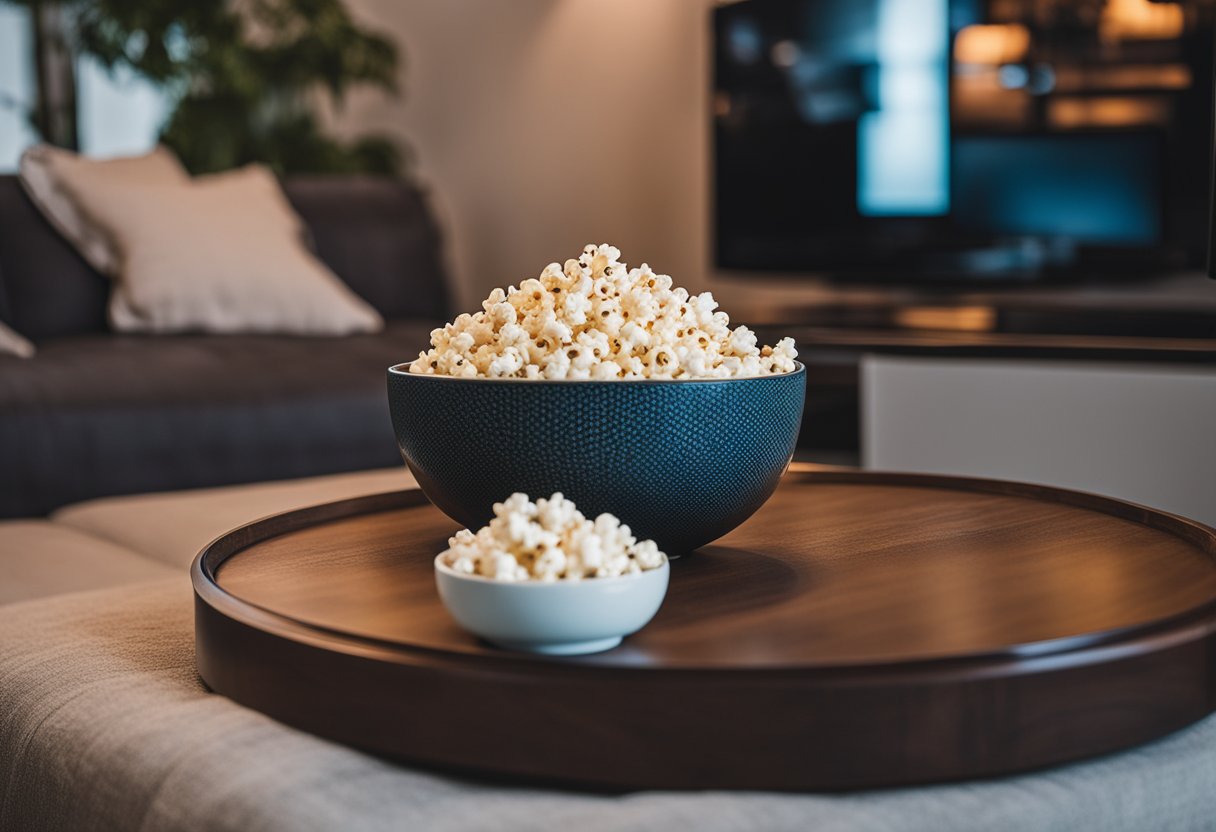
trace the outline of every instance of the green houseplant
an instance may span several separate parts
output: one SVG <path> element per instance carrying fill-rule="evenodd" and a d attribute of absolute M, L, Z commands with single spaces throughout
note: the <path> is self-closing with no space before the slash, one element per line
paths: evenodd
<path fill-rule="evenodd" d="M 235 2 L 198 2 L 194 0 L 65 0 L 53 4 L 40 0 L 9 0 L 30 7 L 37 39 L 47 39 L 44 20 L 65 20 L 56 42 L 66 41 L 76 53 L 90 55 L 108 68 L 125 66 L 165 89 L 174 103 L 160 135 L 193 173 L 218 171 L 254 161 L 264 162 L 282 174 L 303 172 L 400 174 L 405 163 L 399 144 L 384 136 L 367 136 L 346 143 L 326 134 L 316 113 L 326 95 L 338 106 L 351 88 L 364 85 L 395 95 L 398 53 L 393 41 L 356 25 L 341 0 L 239 0 Z M 59 112 L 40 89 L 33 121 L 48 141 L 70 145 L 75 131 L 53 130 L 43 114 Z M 36 57 L 47 52 L 36 45 Z M 36 74 L 42 86 L 41 66 Z"/>

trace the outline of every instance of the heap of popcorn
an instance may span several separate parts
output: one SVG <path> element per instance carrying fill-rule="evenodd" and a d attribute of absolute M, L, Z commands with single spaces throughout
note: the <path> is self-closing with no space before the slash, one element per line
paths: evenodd
<path fill-rule="evenodd" d="M 495 289 L 482 304 L 483 311 L 458 316 L 455 321 L 431 332 L 431 348 L 410 364 L 410 372 L 474 378 L 571 379 L 705 379 L 755 376 L 793 372 L 797 353 L 791 338 L 784 338 L 774 346 L 757 347 L 757 336 L 744 325 L 731 329 L 728 315 L 720 310 L 709 291 L 692 297 L 684 288 L 673 288 L 671 277 L 654 273 L 646 264 L 632 270 L 619 261 L 620 250 L 607 244 L 586 246 L 579 258 L 548 265 L 537 278 L 523 281 L 518 288 Z"/>
<path fill-rule="evenodd" d="M 440 554 L 440 561 L 459 574 L 482 576 L 501 581 L 574 581 L 590 578 L 617 577 L 662 567 L 667 558 L 652 540 L 639 541 L 614 515 L 604 513 L 591 522 L 560 492 L 533 502 L 524 494 L 515 492 L 505 501 L 494 505 L 494 517 L 487 526 L 474 533 L 465 528 L 449 539 L 449 548 Z"/>

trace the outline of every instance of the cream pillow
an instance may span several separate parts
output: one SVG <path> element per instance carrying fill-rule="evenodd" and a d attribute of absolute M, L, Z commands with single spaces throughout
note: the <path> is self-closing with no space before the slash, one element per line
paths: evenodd
<path fill-rule="evenodd" d="M 305 226 L 289 204 L 273 174 L 262 165 L 253 166 L 179 183 L 149 185 L 121 182 L 96 171 L 80 171 L 65 185 L 82 213 L 108 234 L 121 254 L 120 270 L 110 301 L 110 320 L 115 329 L 131 332 L 283 333 L 305 335 L 338 335 L 379 330 L 383 325 L 382 317 L 309 252 L 302 241 Z"/>
<path fill-rule="evenodd" d="M 0 354 L 8 353 L 23 358 L 29 358 L 34 355 L 35 349 L 32 343 L 2 323 L 0 323 Z"/>
<path fill-rule="evenodd" d="M 69 151 L 46 145 L 38 145 L 24 152 L 19 163 L 19 179 L 25 191 L 49 222 L 68 240 L 87 262 L 100 272 L 111 275 L 116 274 L 119 266 L 119 255 L 108 235 L 80 213 L 67 188 L 73 180 L 83 175 L 96 179 L 135 185 L 189 182 L 189 175 L 171 151 L 161 146 L 143 156 L 106 159 L 90 159 Z"/>

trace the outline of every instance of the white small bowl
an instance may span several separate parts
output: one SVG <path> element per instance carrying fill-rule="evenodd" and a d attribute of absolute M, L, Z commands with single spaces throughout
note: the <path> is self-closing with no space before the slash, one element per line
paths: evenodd
<path fill-rule="evenodd" d="M 618 645 L 624 637 L 639 630 L 651 620 L 661 605 L 668 586 L 669 566 L 666 560 L 660 568 L 620 577 L 549 582 L 535 581 L 508 582 L 454 572 L 439 556 L 435 561 L 436 584 L 441 598 L 452 617 L 464 628 L 503 648 L 549 655 L 576 655 L 606 651 Z"/>

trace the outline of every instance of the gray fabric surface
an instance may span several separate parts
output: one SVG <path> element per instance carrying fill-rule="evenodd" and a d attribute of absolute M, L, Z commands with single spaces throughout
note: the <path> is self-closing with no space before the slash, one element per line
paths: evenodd
<path fill-rule="evenodd" d="M 430 209 L 428 197 L 415 184 L 398 179 L 366 176 L 320 176 L 294 176 L 284 181 L 284 192 L 309 228 L 317 254 L 344 282 L 388 319 L 404 318 L 448 320 L 451 316 L 445 267 L 443 262 L 441 234 Z"/>
<path fill-rule="evenodd" d="M 69 592 L 98 589 L 173 576 L 175 570 L 124 547 L 69 527 L 40 520 L 0 521 L 0 605 Z"/>
<path fill-rule="evenodd" d="M 387 404 L 385 373 L 388 366 L 411 359 L 428 342 L 430 323 L 397 320 L 377 334 L 323 339 L 255 335 L 87 336 L 46 340 L 31 359 L 0 358 L 0 517 L 41 515 L 66 504 L 94 497 L 200 487 L 361 470 L 400 464 Z"/>
<path fill-rule="evenodd" d="M 0 175 L 0 318 L 33 341 L 80 333 L 100 333 L 106 330 L 106 305 L 110 282 L 93 269 L 45 219 L 20 186 L 17 175 Z"/>
<path fill-rule="evenodd" d="M 836 796 L 726 793 L 642 793 L 607 796 L 491 786 L 411 770 L 305 735 L 204 691 L 194 674 L 190 591 L 185 576 L 177 579 L 0 608 L 0 830 L 230 830 L 244 832 L 407 829 L 448 830 L 797 830 L 883 832 L 902 830 L 1101 830 L 1105 832 L 1211 830 L 1216 824 L 1216 720 L 1212 719 L 1141 749 L 1051 771 L 987 782 Z"/>

